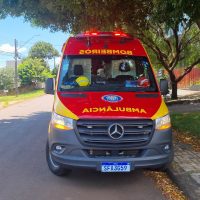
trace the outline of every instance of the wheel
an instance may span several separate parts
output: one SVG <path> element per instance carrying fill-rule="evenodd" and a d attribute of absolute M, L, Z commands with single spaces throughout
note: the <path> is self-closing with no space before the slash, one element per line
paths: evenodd
<path fill-rule="evenodd" d="M 168 170 L 169 166 L 169 164 L 164 164 L 166 165 L 163 165 L 156 169 L 158 170 L 156 171 L 165 172 Z"/>
<path fill-rule="evenodd" d="M 52 173 L 58 176 L 64 176 L 68 175 L 71 171 L 70 169 L 67 169 L 61 166 L 53 160 L 51 153 L 49 149 L 49 144 L 47 141 L 46 148 L 46 157 L 47 163 L 49 168 Z"/>

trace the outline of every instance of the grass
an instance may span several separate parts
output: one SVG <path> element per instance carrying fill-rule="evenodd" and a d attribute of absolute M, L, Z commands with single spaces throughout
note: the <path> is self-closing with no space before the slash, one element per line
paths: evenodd
<path fill-rule="evenodd" d="M 192 112 L 190 113 L 175 113 L 171 114 L 172 124 L 173 127 L 176 131 L 185 133 L 200 138 L 200 112 Z"/>
<path fill-rule="evenodd" d="M 14 102 L 22 101 L 25 100 L 40 96 L 44 94 L 44 90 L 42 89 L 38 90 L 36 90 L 28 92 L 21 94 L 20 94 L 16 97 L 15 95 L 9 96 L 0 96 L 0 103 L 3 107 L 7 107 L 10 104 Z"/>

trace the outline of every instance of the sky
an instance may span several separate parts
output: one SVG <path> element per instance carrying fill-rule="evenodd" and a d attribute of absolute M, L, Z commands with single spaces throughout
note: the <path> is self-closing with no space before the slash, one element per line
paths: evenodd
<path fill-rule="evenodd" d="M 14 54 L 13 55 L 14 49 L 14 39 L 16 39 L 18 44 L 18 51 L 21 58 L 26 57 L 31 46 L 33 46 L 36 42 L 40 41 L 44 41 L 52 44 L 54 48 L 58 50 L 59 53 L 61 53 L 61 49 L 63 44 L 67 39 L 69 36 L 69 34 L 61 32 L 56 32 L 52 33 L 49 29 L 44 29 L 37 27 L 33 27 L 29 22 L 25 22 L 25 20 L 21 17 L 16 18 L 8 17 L 4 19 L 0 19 L 0 67 L 4 67 L 6 65 L 6 61 L 9 60 L 13 60 Z M 9 53 L 3 53 L 2 51 L 11 52 Z M 59 58 L 55 61 L 59 62 Z M 51 66 L 53 62 L 50 62 Z"/>

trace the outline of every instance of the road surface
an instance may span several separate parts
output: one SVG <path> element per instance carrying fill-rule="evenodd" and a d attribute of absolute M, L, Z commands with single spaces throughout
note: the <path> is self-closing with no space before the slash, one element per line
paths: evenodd
<path fill-rule="evenodd" d="M 136 171 L 132 173 L 124 174 L 102 174 L 96 171 L 84 170 L 75 170 L 67 177 L 57 177 L 48 170 L 45 159 L 45 146 L 47 135 L 48 120 L 50 119 L 53 96 L 49 95 L 46 95 L 41 97 L 13 105 L 0 111 L 0 195 L 0 200 L 134 200 L 161 200 L 165 199 L 150 178 L 143 175 L 143 171 Z"/>

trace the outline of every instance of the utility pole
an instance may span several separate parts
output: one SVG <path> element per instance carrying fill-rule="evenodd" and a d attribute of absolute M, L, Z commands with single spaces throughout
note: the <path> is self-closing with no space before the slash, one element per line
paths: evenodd
<path fill-rule="evenodd" d="M 15 50 L 14 60 L 15 58 L 15 78 L 14 76 L 15 82 L 15 93 L 17 97 L 19 93 L 18 88 L 18 79 L 17 64 L 18 53 L 17 48 L 17 41 L 15 38 L 14 42 Z"/>
<path fill-rule="evenodd" d="M 55 60 L 55 56 L 53 57 L 54 59 L 54 69 L 56 65 Z"/>

